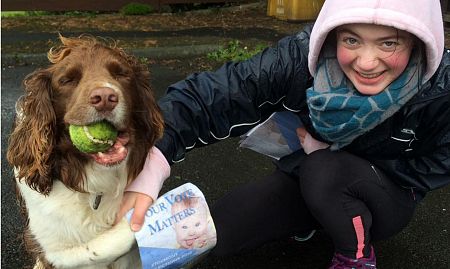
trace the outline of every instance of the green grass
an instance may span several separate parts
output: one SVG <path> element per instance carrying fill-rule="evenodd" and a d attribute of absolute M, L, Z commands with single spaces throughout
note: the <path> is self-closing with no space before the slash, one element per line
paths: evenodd
<path fill-rule="evenodd" d="M 37 16 L 48 15 L 49 13 L 50 12 L 40 11 L 3 11 L 1 12 L 1 16 L 2 18 L 15 17 L 24 17 Z"/>
<path fill-rule="evenodd" d="M 242 46 L 240 41 L 236 40 L 232 40 L 234 41 L 230 41 L 226 47 L 210 53 L 208 53 L 207 57 L 212 60 L 220 62 L 233 61 L 237 62 L 238 61 L 243 61 L 248 59 L 260 52 L 267 46 L 259 43 L 255 48 L 251 49 L 246 46 Z"/>
<path fill-rule="evenodd" d="M 10 11 L 6 12 L 2 11 L 1 14 L 2 19 L 4 17 L 15 17 L 26 16 L 26 13 L 23 11 Z"/>
<path fill-rule="evenodd" d="M 101 12 L 95 11 L 3 11 L 1 12 L 1 16 L 2 18 L 23 17 L 44 16 L 53 15 L 74 16 L 94 16 L 100 13 Z"/>
<path fill-rule="evenodd" d="M 120 9 L 120 13 L 124 15 L 146 15 L 154 11 L 153 7 L 149 5 L 145 4 L 137 3 L 129 3 Z"/>

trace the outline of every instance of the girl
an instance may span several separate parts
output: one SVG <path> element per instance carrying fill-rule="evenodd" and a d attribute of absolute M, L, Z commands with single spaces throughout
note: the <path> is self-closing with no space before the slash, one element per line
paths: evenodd
<path fill-rule="evenodd" d="M 150 153 L 143 171 L 126 193 L 121 213 L 136 207 L 132 219 L 133 229 L 139 229 L 146 209 L 157 196 L 162 183 L 169 173 L 171 164 L 183 160 L 185 152 L 199 145 L 207 145 L 231 136 L 241 135 L 276 111 L 287 110 L 295 112 L 301 119 L 305 127 L 297 130 L 303 149 L 281 159 L 275 172 L 263 179 L 238 188 L 217 202 L 211 210 L 217 231 L 217 245 L 212 253 L 220 255 L 238 252 L 258 246 L 268 241 L 322 228 L 332 236 L 336 251 L 329 268 L 376 268 L 376 261 L 372 242 L 395 235 L 408 224 L 417 204 L 428 191 L 447 185 L 450 181 L 450 52 L 444 49 L 444 33 L 439 0 L 412 0 L 407 2 L 399 0 L 326 0 L 312 30 L 308 27 L 298 34 L 281 40 L 275 48 L 269 48 L 246 62 L 228 63 L 215 72 L 195 74 L 169 87 L 167 94 L 159 102 L 164 113 L 166 128 L 164 137 Z"/>

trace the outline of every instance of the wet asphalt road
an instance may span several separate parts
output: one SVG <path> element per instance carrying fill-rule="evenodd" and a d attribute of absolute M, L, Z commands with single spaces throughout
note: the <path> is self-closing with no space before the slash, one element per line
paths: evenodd
<path fill-rule="evenodd" d="M 222 27 L 201 27 L 201 28 L 177 30 L 153 31 L 149 32 L 139 31 L 108 31 L 108 37 L 113 38 L 119 38 L 138 39 L 165 37 L 182 37 L 186 36 L 195 37 L 200 37 L 204 36 L 208 37 L 212 36 L 219 37 L 225 37 L 233 39 L 242 39 L 243 36 L 247 36 L 256 39 L 266 41 L 273 41 L 275 37 L 280 37 L 278 32 L 272 29 L 256 27 L 250 27 L 243 29 L 238 29 L 234 28 L 226 29 Z M 7 31 L 2 31 L 2 44 L 19 44 L 24 41 L 29 42 L 47 40 L 57 40 L 57 33 L 35 33 L 11 31 Z M 105 36 L 105 31 L 89 31 L 89 34 L 93 36 Z M 62 32 L 62 36 L 77 36 L 81 34 L 78 32 Z"/>
<path fill-rule="evenodd" d="M 413 220 L 405 230 L 393 238 L 375 244 L 379 268 L 414 269 L 450 269 L 450 186 L 429 194 L 418 208 Z M 184 162 L 173 167 L 171 178 L 167 180 L 163 192 L 188 181 L 193 182 L 202 190 L 210 204 L 235 186 L 257 179 L 271 171 L 274 167 L 269 159 L 248 150 L 238 148 L 237 139 L 229 139 L 218 144 L 196 150 L 189 154 Z M 5 159 L 7 140 L 14 114 L 14 103 L 21 94 L 20 84 L 24 76 L 39 66 L 4 66 L 2 70 L 1 79 L 1 152 L 2 156 L 1 193 L 1 268 L 18 269 L 31 264 L 22 247 L 20 237 L 22 223 L 16 203 L 11 170 Z M 246 268 L 308 268 L 312 269 L 325 268 L 333 252 L 331 241 L 325 233 L 319 231 L 309 242 L 297 243 L 290 239 L 269 243 L 254 251 L 237 256 L 222 258 L 208 257 L 195 268 L 231 268 L 235 269 Z M 153 65 L 151 68 L 154 79 L 153 84 L 156 96 L 161 96 L 167 86 L 183 77 L 177 70 L 171 70 L 163 66 Z M 49 230 L 53 224 L 49 223 Z"/>

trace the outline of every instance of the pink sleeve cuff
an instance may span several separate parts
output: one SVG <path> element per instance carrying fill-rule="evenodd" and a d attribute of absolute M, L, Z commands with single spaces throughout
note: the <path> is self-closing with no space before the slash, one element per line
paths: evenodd
<path fill-rule="evenodd" d="M 156 200 L 165 180 L 170 176 L 170 166 L 166 159 L 160 150 L 156 147 L 152 147 L 152 148 L 147 156 L 143 169 L 134 181 L 132 181 L 125 191 L 137 192 L 145 194 L 151 197 L 154 201 Z"/>

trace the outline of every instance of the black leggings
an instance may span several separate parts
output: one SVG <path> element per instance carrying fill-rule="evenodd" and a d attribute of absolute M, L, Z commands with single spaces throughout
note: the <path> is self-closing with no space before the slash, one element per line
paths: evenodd
<path fill-rule="evenodd" d="M 365 160 L 345 152 L 332 152 L 328 150 L 319 150 L 309 155 L 302 161 L 299 179 L 291 177 L 281 171 L 277 171 L 261 180 L 251 182 L 232 191 L 218 201 L 210 208 L 217 229 L 217 244 L 212 253 L 216 255 L 227 255 L 252 249 L 270 241 L 285 238 L 314 229 L 323 228 L 332 238 L 337 252 L 352 258 L 370 255 L 370 242 L 387 238 L 401 231 L 408 223 L 412 217 L 416 203 L 411 192 L 395 184 L 378 169 Z"/>

